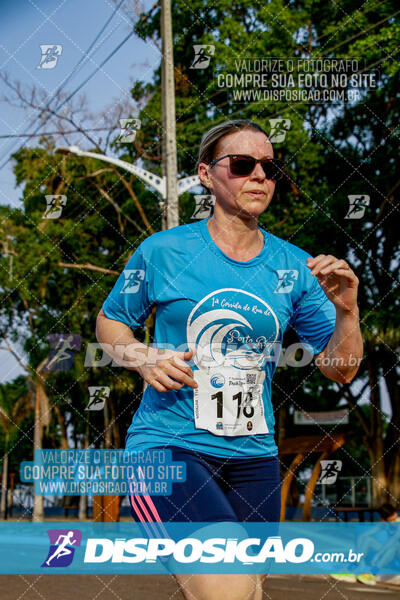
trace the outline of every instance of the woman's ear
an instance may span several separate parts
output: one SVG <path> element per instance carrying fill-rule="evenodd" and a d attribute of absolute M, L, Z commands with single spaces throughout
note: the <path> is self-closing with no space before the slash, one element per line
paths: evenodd
<path fill-rule="evenodd" d="M 212 185 L 211 180 L 208 173 L 207 165 L 204 163 L 200 163 L 199 167 L 198 168 L 198 175 L 202 186 L 206 189 L 208 193 L 212 193 Z"/>

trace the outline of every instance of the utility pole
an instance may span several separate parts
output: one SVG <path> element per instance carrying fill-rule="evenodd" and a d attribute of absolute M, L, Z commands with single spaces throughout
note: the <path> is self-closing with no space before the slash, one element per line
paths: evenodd
<path fill-rule="evenodd" d="M 174 65 L 172 33 L 171 5 L 170 0 L 161 0 L 161 26 L 162 48 L 162 150 L 163 174 L 166 178 L 166 228 L 171 228 L 179 225 L 179 212 L 177 182 L 176 130 Z M 165 210 L 163 213 L 163 219 L 165 219 Z"/>

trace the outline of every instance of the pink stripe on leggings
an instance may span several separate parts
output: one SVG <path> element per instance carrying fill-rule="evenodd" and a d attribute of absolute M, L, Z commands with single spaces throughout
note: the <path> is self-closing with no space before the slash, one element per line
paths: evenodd
<path fill-rule="evenodd" d="M 161 520 L 158 515 L 153 517 L 150 514 L 140 496 L 136 495 L 135 499 L 141 508 L 145 516 L 149 522 L 153 521 L 160 522 Z"/>
<path fill-rule="evenodd" d="M 130 498 L 132 506 L 140 520 L 145 526 L 145 528 L 149 535 L 152 535 L 149 533 L 150 529 L 145 525 L 148 525 L 155 533 L 156 537 L 164 536 L 169 538 L 170 537 L 160 518 L 159 514 L 150 498 L 147 496 L 150 500 L 153 505 L 155 512 L 157 516 L 155 522 L 151 519 L 141 499 L 138 496 L 134 497 L 133 494 Z M 140 504 L 144 513 L 151 520 L 146 521 L 141 512 L 136 504 L 137 501 Z"/>
<path fill-rule="evenodd" d="M 155 519 L 157 522 L 161 522 L 161 519 L 157 510 L 152 499 L 149 495 L 144 495 L 143 497 L 143 501 L 147 502 L 149 509 L 152 512 L 155 517 Z"/>
<path fill-rule="evenodd" d="M 134 508 L 140 519 L 143 523 L 145 521 L 135 505 L 134 504 L 135 499 L 140 506 L 145 516 L 149 522 L 153 521 L 157 522 L 161 522 L 161 519 L 157 510 L 150 496 L 148 495 L 143 496 L 143 502 L 141 496 L 137 495 L 131 495 L 130 497 Z M 130 479 L 136 483 L 136 479 L 137 478 L 133 477 Z M 144 481 L 143 477 L 140 477 L 140 481 Z M 148 513 L 152 513 L 153 517 Z"/>
<path fill-rule="evenodd" d="M 146 522 L 140 511 L 135 502 L 135 499 L 133 495 L 131 495 L 130 498 L 132 506 L 136 513 L 136 514 L 141 522 Z"/>

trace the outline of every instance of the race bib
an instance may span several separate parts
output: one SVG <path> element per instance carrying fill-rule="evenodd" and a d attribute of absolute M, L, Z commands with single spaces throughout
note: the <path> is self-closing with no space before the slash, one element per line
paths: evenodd
<path fill-rule="evenodd" d="M 221 367 L 213 369 L 194 371 L 194 378 L 199 386 L 194 391 L 194 416 L 196 428 L 206 430 L 218 436 L 237 436 L 261 434 L 269 433 L 266 421 L 262 397 L 265 375 L 265 371 L 257 368 L 246 370 L 241 370 L 230 367 Z"/>

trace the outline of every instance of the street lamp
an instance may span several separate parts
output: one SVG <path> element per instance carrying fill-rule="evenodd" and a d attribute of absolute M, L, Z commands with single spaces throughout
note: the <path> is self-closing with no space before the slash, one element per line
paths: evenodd
<path fill-rule="evenodd" d="M 161 208 L 167 201 L 167 227 L 168 229 L 176 225 L 175 218 L 171 219 L 168 210 L 168 202 L 166 188 L 166 177 L 156 175 L 142 168 L 122 160 L 105 155 L 93 152 L 87 152 L 82 150 L 79 146 L 74 145 L 67 147 L 60 147 L 56 149 L 56 153 L 67 154 L 74 154 L 78 156 L 88 157 L 113 164 L 133 174 L 143 181 L 156 191 L 161 195 Z M 200 185 L 200 178 L 196 175 L 185 177 L 177 180 L 178 196 L 193 187 Z"/>

